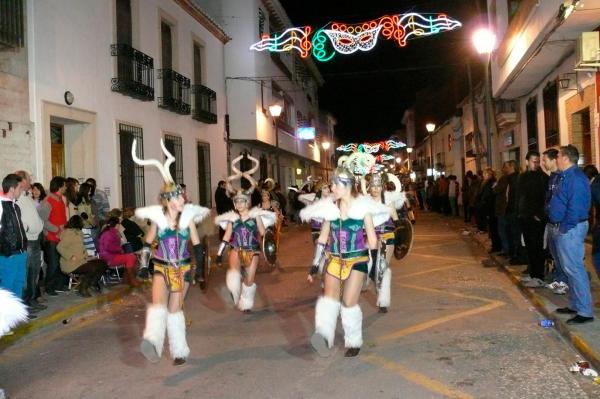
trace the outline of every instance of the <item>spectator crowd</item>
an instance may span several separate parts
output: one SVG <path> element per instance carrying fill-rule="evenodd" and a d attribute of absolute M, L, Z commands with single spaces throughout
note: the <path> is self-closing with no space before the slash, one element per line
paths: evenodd
<path fill-rule="evenodd" d="M 422 204 L 431 210 L 450 216 L 459 217 L 459 204 L 462 204 L 462 214 L 465 223 L 469 223 L 476 227 L 479 234 L 488 234 L 491 242 L 489 252 L 504 259 L 511 265 L 528 265 L 520 278 L 523 285 L 530 288 L 548 288 L 558 295 L 569 294 L 569 307 L 557 308 L 556 313 L 569 314 L 568 324 L 580 324 L 593 321 L 593 307 L 600 307 L 600 303 L 593 304 L 590 286 L 590 278 L 584 264 L 586 236 L 592 232 L 592 262 L 597 273 L 600 278 L 600 181 L 598 170 L 592 165 L 579 168 L 579 152 L 574 145 L 548 149 L 541 154 L 535 150 L 526 153 L 525 166 L 522 171 L 515 160 L 505 161 L 498 175 L 493 169 L 487 168 L 477 173 L 467 171 L 461 188 L 455 176 L 442 176 L 436 180 L 430 178 L 419 187 L 418 193 L 423 199 Z M 483 266 L 495 266 L 494 262 L 486 259 Z"/>
<path fill-rule="evenodd" d="M 109 271 L 117 272 L 122 267 L 126 283 L 135 286 L 139 284 L 135 276 L 137 261 L 135 252 L 141 248 L 141 239 L 144 233 L 139 224 L 133 221 L 133 209 L 110 209 L 106 192 L 97 188 L 95 179 L 91 178 L 81 183 L 76 178 L 53 177 L 46 189 L 42 183 L 33 183 L 30 174 L 24 170 L 6 175 L 2 180 L 0 196 L 0 288 L 10 291 L 27 305 L 30 319 L 36 318 L 38 312 L 47 308 L 47 296 L 57 296 L 76 285 L 78 294 L 84 297 L 92 296 L 92 292 L 102 293 L 102 277 Z"/>

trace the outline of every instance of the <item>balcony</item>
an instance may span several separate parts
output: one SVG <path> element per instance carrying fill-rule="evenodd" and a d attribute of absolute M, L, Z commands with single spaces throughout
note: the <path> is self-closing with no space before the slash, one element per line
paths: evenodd
<path fill-rule="evenodd" d="M 2 0 L 0 6 L 0 49 L 14 49 L 24 47 L 24 19 L 23 0 Z"/>
<path fill-rule="evenodd" d="M 502 100 L 498 100 L 495 104 L 496 118 L 499 128 L 506 129 L 511 127 L 518 123 L 518 117 L 516 105 L 516 102 L 512 101 Z"/>
<path fill-rule="evenodd" d="M 216 92 L 215 92 L 209 88 L 202 85 L 193 85 L 192 88 L 193 103 L 192 112 L 192 118 L 199 121 L 209 124 L 213 124 L 217 123 L 216 104 Z"/>
<path fill-rule="evenodd" d="M 189 79 L 173 70 L 169 69 L 159 69 L 157 72 L 157 78 L 162 81 L 162 96 L 158 98 L 158 107 L 183 115 L 188 115 L 191 113 L 190 96 L 190 89 L 191 85 Z"/>
<path fill-rule="evenodd" d="M 111 90 L 142 101 L 154 101 L 154 87 L 153 58 L 124 43 L 119 43 L 111 45 L 111 56 L 116 57 L 117 69 L 117 77 L 111 78 Z"/>

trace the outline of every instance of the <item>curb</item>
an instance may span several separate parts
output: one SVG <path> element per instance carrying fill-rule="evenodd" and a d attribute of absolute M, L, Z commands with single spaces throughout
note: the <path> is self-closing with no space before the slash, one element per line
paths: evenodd
<path fill-rule="evenodd" d="M 547 305 L 547 300 L 542 296 L 538 294 L 533 290 L 523 286 L 513 271 L 511 270 L 494 255 L 489 255 L 489 259 L 492 259 L 496 264 L 508 277 L 513 283 L 544 317 L 553 321 L 558 332 L 573 345 L 573 347 L 585 357 L 592 365 L 596 370 L 600 370 L 600 355 L 582 338 L 570 329 L 566 322 L 559 318 L 551 311 Z M 482 247 L 486 250 L 485 244 L 476 238 L 469 229 L 471 233 L 471 238 Z"/>
<path fill-rule="evenodd" d="M 114 287 L 110 292 L 93 297 L 86 298 L 79 303 L 73 305 L 41 317 L 35 319 L 14 329 L 12 335 L 6 336 L 0 338 L 0 351 L 5 349 L 24 337 L 32 333 L 54 324 L 57 324 L 75 315 L 104 305 L 113 303 L 128 295 L 136 289 L 128 286 L 122 287 Z"/>

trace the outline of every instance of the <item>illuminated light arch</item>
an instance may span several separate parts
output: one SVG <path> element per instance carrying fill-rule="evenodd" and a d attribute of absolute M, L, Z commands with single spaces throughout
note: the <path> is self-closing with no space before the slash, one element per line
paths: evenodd
<path fill-rule="evenodd" d="M 309 26 L 289 28 L 282 33 L 273 36 L 263 35 L 262 40 L 250 46 L 250 50 L 260 51 L 281 52 L 298 51 L 303 59 L 310 54 L 320 62 L 330 61 L 337 54 L 348 55 L 360 51 L 366 52 L 372 50 L 377 44 L 380 35 L 387 40 L 393 40 L 399 47 L 405 47 L 409 39 L 428 36 L 460 28 L 462 24 L 443 13 L 433 14 L 422 14 L 411 12 L 409 13 L 383 16 L 378 19 L 355 24 L 347 24 L 336 22 L 331 23 L 324 27 L 316 30 L 310 39 L 313 28 Z"/>
<path fill-rule="evenodd" d="M 373 154 L 377 153 L 381 151 L 388 151 L 394 149 L 402 148 L 407 145 L 403 142 L 390 139 L 391 140 L 382 141 L 374 143 L 369 143 L 367 142 L 358 144 L 356 143 L 350 143 L 338 146 L 335 150 L 342 152 L 357 152 L 364 153 Z"/>

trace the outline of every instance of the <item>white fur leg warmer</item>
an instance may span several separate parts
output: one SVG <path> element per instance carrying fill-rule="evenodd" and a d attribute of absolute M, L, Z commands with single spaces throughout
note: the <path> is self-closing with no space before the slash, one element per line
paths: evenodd
<path fill-rule="evenodd" d="M 359 348 L 363 345 L 362 332 L 362 322 L 363 316 L 359 305 L 355 305 L 350 307 L 341 306 L 341 316 L 345 339 L 345 348 Z"/>
<path fill-rule="evenodd" d="M 340 302 L 334 299 L 323 296 L 317 300 L 315 311 L 315 331 L 325 339 L 329 348 L 333 347 L 336 327 L 340 309 Z"/>
<path fill-rule="evenodd" d="M 226 283 L 227 287 L 232 295 L 234 303 L 237 306 L 240 299 L 241 289 L 241 274 L 239 271 L 232 269 L 228 269 L 226 275 Z"/>
<path fill-rule="evenodd" d="M 0 288 L 0 303 L 2 304 L 0 308 L 0 337 L 7 333 L 19 323 L 27 320 L 28 313 L 25 304 L 11 292 Z"/>
<path fill-rule="evenodd" d="M 187 344 L 186 337 L 186 331 L 185 318 L 182 310 L 177 312 L 168 314 L 167 324 L 170 354 L 173 359 L 180 358 L 186 359 L 189 356 L 190 350 Z"/>
<path fill-rule="evenodd" d="M 377 304 L 378 307 L 389 307 L 391 302 L 391 269 L 387 268 L 384 272 L 381 284 L 381 287 L 378 293 Z"/>
<path fill-rule="evenodd" d="M 254 305 L 254 302 L 257 286 L 254 282 L 251 286 L 247 286 L 244 284 L 242 284 L 240 300 L 239 301 L 239 310 L 243 311 L 252 309 Z"/>
<path fill-rule="evenodd" d="M 167 311 L 166 306 L 158 304 L 153 304 L 148 307 L 146 317 L 146 324 L 143 336 L 144 339 L 148 341 L 154 346 L 159 357 L 160 357 L 162 353 L 166 329 L 167 319 Z"/>

